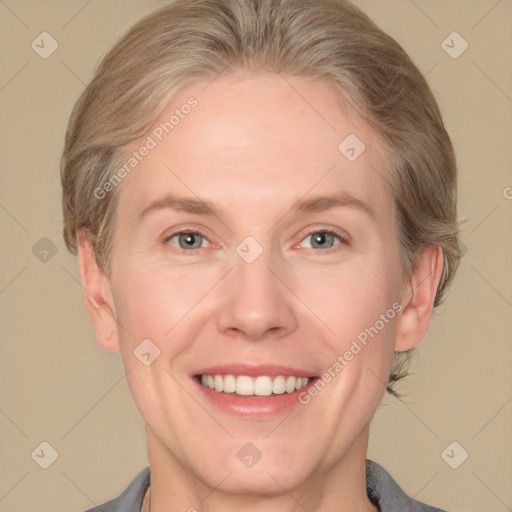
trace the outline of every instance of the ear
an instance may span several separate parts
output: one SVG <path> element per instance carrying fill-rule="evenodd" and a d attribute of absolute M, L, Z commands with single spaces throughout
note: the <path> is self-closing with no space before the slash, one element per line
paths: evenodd
<path fill-rule="evenodd" d="M 93 244 L 86 230 L 81 230 L 78 234 L 78 256 L 80 272 L 85 293 L 86 303 L 96 334 L 99 345 L 106 350 L 111 351 L 119 351 L 119 346 L 117 323 L 113 299 L 111 291 L 110 279 L 98 265 L 95 258 L 94 253 Z"/>
<path fill-rule="evenodd" d="M 434 244 L 424 247 L 418 258 L 416 266 L 410 278 L 406 281 L 402 296 L 403 309 L 397 323 L 395 343 L 395 351 L 401 352 L 406 351 L 416 346 L 422 339 L 426 333 L 433 310 L 433 306 L 443 267 L 443 258 L 442 249 Z"/>

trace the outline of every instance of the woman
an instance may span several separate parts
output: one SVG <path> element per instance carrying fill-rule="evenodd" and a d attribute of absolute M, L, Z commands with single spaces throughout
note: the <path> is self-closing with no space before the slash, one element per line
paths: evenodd
<path fill-rule="evenodd" d="M 120 497 L 92 510 L 125 511 L 223 510 L 394 511 L 439 510 L 409 498 L 382 467 L 366 458 L 369 424 L 385 390 L 406 374 L 408 354 L 424 337 L 434 307 L 439 304 L 458 266 L 455 156 L 435 100 L 424 79 L 400 46 L 350 3 L 341 0 L 178 0 L 138 22 L 107 54 L 74 109 L 68 129 L 62 163 L 64 235 L 68 248 L 78 256 L 88 307 L 101 347 L 121 352 L 130 389 L 146 425 L 149 465 Z"/>

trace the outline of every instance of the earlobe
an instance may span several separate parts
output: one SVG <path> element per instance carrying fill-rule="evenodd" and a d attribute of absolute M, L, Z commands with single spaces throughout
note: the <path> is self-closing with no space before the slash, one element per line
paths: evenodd
<path fill-rule="evenodd" d="M 78 234 L 78 255 L 79 265 L 82 282 L 84 289 L 87 308 L 95 329 L 98 342 L 101 347 L 109 351 L 119 351 L 119 343 L 114 305 L 109 278 L 105 273 L 98 265 L 95 258 L 93 244 L 88 234 L 85 230 L 81 230 Z"/>
<path fill-rule="evenodd" d="M 401 352 L 406 351 L 416 346 L 425 336 L 433 310 L 435 297 L 442 273 L 443 267 L 443 255 L 440 246 L 430 245 L 424 248 L 420 254 L 415 269 L 407 282 L 402 295 L 403 310 L 397 322 L 395 345 L 395 351 Z"/>

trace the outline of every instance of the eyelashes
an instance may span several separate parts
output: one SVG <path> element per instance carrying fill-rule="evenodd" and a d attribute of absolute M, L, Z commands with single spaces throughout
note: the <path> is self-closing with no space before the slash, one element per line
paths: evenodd
<path fill-rule="evenodd" d="M 320 244 L 320 247 L 315 247 L 311 246 L 310 248 L 318 250 L 326 250 L 330 249 L 339 245 L 345 243 L 345 241 L 340 234 L 333 230 L 323 229 L 310 232 L 300 241 L 303 242 L 311 236 L 312 244 Z M 325 249 L 321 245 L 327 242 L 328 247 Z M 328 245 L 330 241 L 332 245 Z M 335 242 L 339 242 L 336 244 Z"/>
<path fill-rule="evenodd" d="M 327 229 L 320 228 L 310 231 L 302 238 L 298 244 L 294 244 L 293 249 L 301 249 L 302 244 L 309 240 L 309 244 L 304 248 L 319 252 L 331 252 L 340 246 L 347 245 L 347 236 L 331 228 Z M 200 249 L 206 248 L 210 243 L 207 237 L 200 231 L 192 229 L 184 229 L 175 232 L 168 236 L 164 240 L 164 244 L 173 248 L 182 253 L 186 252 L 193 253 Z"/>

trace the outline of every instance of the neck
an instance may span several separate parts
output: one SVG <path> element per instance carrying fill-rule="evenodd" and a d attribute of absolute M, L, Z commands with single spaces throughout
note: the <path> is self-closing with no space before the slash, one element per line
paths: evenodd
<path fill-rule="evenodd" d="M 328 511 L 345 512 L 356 510 L 363 512 L 378 512 L 378 508 L 371 503 L 366 494 L 366 474 L 365 467 L 368 438 L 368 427 L 364 430 L 340 460 L 336 460 L 334 464 L 322 464 L 303 479 L 298 479 L 295 486 L 284 488 L 272 474 L 271 468 L 254 475 L 254 482 L 247 483 L 247 489 L 241 491 L 239 486 L 233 484 L 233 470 L 227 471 L 225 475 L 218 474 L 215 482 L 206 481 L 181 464 L 177 457 L 170 453 L 149 428 L 146 428 L 149 460 L 151 471 L 151 489 L 146 497 L 143 511 L 154 512 L 174 512 L 186 510 L 190 512 L 204 511 L 213 512 L 227 512 L 272 510 L 278 512 L 324 512 Z"/>

